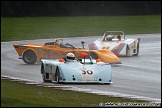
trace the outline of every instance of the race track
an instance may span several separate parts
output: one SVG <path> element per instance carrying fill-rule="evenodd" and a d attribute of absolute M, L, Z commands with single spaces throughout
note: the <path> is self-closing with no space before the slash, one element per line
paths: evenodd
<path fill-rule="evenodd" d="M 145 97 L 157 100 L 157 101 L 161 101 L 161 34 L 140 34 L 136 35 L 127 35 L 127 38 L 136 38 L 140 37 L 141 38 L 140 45 L 139 56 L 129 57 L 120 57 L 122 64 L 118 65 L 112 65 L 112 73 L 113 73 L 112 77 L 113 83 L 109 85 L 97 84 L 65 84 L 66 86 L 70 86 L 75 88 L 76 89 L 86 89 L 92 92 L 96 91 L 105 93 L 110 94 L 126 95 L 129 96 L 129 95 L 134 96 L 141 98 L 141 97 Z M 40 39 L 38 40 L 31 40 L 19 41 L 5 42 L 1 42 L 1 75 L 24 79 L 32 80 L 38 82 L 42 83 L 42 77 L 40 73 L 40 64 L 29 65 L 24 63 L 21 59 L 18 59 L 18 56 L 15 50 L 12 45 L 14 44 L 18 44 L 23 43 L 21 44 L 30 43 L 39 43 L 44 44 L 44 43 L 49 41 L 53 41 L 55 39 Z M 82 47 L 80 42 L 85 40 L 85 44 L 94 41 L 99 38 L 101 38 L 101 36 L 97 36 L 93 37 L 91 36 L 87 36 L 89 37 L 82 37 L 64 38 L 64 41 L 69 43 L 77 47 Z"/>

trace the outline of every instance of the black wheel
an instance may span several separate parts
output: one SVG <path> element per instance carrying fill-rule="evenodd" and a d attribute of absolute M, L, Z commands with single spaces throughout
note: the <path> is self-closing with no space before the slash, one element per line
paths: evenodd
<path fill-rule="evenodd" d="M 97 54 L 93 52 L 89 52 L 91 55 L 93 59 L 98 59 L 98 55 Z"/>
<path fill-rule="evenodd" d="M 130 52 L 128 45 L 126 47 L 126 56 L 129 56 L 129 52 Z"/>
<path fill-rule="evenodd" d="M 28 64 L 34 64 L 35 63 L 37 58 L 35 52 L 31 50 L 28 50 L 24 52 L 23 55 L 23 61 Z"/>
<path fill-rule="evenodd" d="M 46 80 L 46 77 L 51 77 L 49 76 L 50 75 L 45 73 L 43 64 L 41 65 L 41 74 L 42 74 L 42 78 L 44 82 L 48 82 L 51 83 L 52 82 L 52 80 Z M 48 75 L 48 76 L 47 75 Z"/>
<path fill-rule="evenodd" d="M 42 74 L 42 78 L 44 82 L 51 83 L 53 81 L 51 80 L 46 80 L 46 76 L 47 77 L 45 72 L 43 73 Z"/>
<path fill-rule="evenodd" d="M 45 73 L 44 72 L 44 66 L 42 62 L 41 67 L 41 74 Z"/>
<path fill-rule="evenodd" d="M 45 73 L 43 71 L 42 76 L 42 78 L 44 82 L 47 82 L 47 80 L 45 80 Z"/>
<path fill-rule="evenodd" d="M 139 52 L 139 41 L 137 44 L 137 54 L 134 54 L 134 56 L 138 56 Z"/>
<path fill-rule="evenodd" d="M 60 75 L 59 68 L 57 67 L 55 75 L 55 80 L 58 84 L 59 83 L 59 79 Z"/>

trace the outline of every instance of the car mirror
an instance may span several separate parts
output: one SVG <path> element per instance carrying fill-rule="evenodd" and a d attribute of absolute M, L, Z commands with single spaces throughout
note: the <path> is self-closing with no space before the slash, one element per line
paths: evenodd
<path fill-rule="evenodd" d="M 101 62 L 101 59 L 97 59 L 96 62 L 97 64 L 97 62 Z"/>
<path fill-rule="evenodd" d="M 64 59 L 59 59 L 59 62 L 65 62 Z"/>

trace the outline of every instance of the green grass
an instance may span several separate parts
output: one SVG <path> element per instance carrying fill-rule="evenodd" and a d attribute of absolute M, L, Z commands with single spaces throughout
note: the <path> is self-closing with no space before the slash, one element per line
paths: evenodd
<path fill-rule="evenodd" d="M 84 36 L 97 36 L 102 35 L 106 31 L 114 30 L 112 31 L 124 31 L 126 35 L 129 34 L 135 34 L 156 33 L 161 33 L 161 16 L 159 15 L 154 15 L 152 16 L 95 16 L 75 17 L 30 17 L 10 18 L 1 18 L 1 41 L 6 41 L 19 40 L 30 39 L 51 38 L 63 37 Z"/>
<path fill-rule="evenodd" d="M 88 93 L 78 92 L 76 91 L 64 90 L 53 88 L 49 88 L 38 86 L 32 85 L 28 85 L 21 83 L 13 81 L 6 79 L 2 79 L 1 77 L 1 106 L 4 107 L 32 107 L 30 106 L 37 107 L 52 107 L 65 107 L 63 106 L 70 107 L 88 107 L 99 106 L 99 105 L 102 101 L 103 103 L 110 102 L 118 102 L 122 103 L 127 102 L 134 102 L 138 103 L 145 102 L 147 101 L 134 100 L 121 98 L 106 96 Z"/>

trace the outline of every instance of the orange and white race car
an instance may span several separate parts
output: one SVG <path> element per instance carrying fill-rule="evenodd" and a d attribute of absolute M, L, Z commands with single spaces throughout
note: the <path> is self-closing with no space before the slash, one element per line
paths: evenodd
<path fill-rule="evenodd" d="M 102 49 L 103 50 L 89 50 L 85 48 L 84 47 L 84 43 L 82 40 L 81 42 L 83 46 L 83 48 L 79 48 L 75 47 L 72 45 L 63 41 L 63 39 L 58 38 L 53 42 L 47 42 L 44 44 L 30 44 L 32 43 L 26 44 L 14 44 L 13 46 L 18 54 L 19 55 L 19 59 L 21 59 L 27 64 L 33 64 L 37 62 L 37 63 L 41 63 L 41 59 L 60 59 L 62 55 L 65 51 L 72 50 L 74 54 L 75 52 L 76 51 L 88 51 L 91 55 L 93 58 L 97 59 L 101 59 L 102 62 L 113 64 L 121 64 L 121 60 L 112 52 L 111 51 Z M 77 55 L 79 56 L 81 55 L 79 54 Z M 75 54 L 76 55 L 78 54 Z"/>

